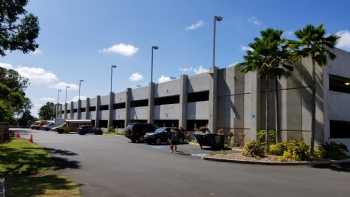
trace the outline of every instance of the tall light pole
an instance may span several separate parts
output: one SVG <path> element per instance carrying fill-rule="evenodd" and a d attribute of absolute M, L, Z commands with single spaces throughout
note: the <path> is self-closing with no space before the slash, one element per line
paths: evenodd
<path fill-rule="evenodd" d="M 57 99 L 56 112 L 56 118 L 58 118 L 59 112 L 59 98 L 61 90 L 62 89 L 58 89 L 57 95 Z"/>
<path fill-rule="evenodd" d="M 221 16 L 214 16 L 213 25 L 214 26 L 213 33 L 213 57 L 212 64 L 213 70 L 216 65 L 215 61 L 216 49 L 216 22 L 219 22 L 223 20 L 223 17 Z"/>
<path fill-rule="evenodd" d="M 67 86 L 65 88 L 65 105 L 67 102 L 67 90 L 71 87 Z"/>
<path fill-rule="evenodd" d="M 112 90 L 113 84 L 112 86 L 113 82 L 113 69 L 117 67 L 116 65 L 111 65 L 111 70 L 110 83 L 110 91 L 112 94 L 113 88 Z"/>
<path fill-rule="evenodd" d="M 85 81 L 83 80 L 79 80 L 79 89 L 78 102 L 80 99 L 81 87 L 81 83 Z"/>
<path fill-rule="evenodd" d="M 152 46 L 151 53 L 151 85 L 153 82 L 153 70 L 154 56 L 154 50 L 158 50 L 160 48 L 157 46 Z"/>

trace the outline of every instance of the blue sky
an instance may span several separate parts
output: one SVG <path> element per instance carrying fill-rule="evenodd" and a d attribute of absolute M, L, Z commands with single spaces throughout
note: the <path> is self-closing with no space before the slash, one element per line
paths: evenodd
<path fill-rule="evenodd" d="M 329 33 L 337 33 L 343 37 L 337 45 L 346 50 L 350 50 L 350 28 L 348 24 L 350 1 L 340 0 L 336 3 L 320 0 L 297 0 L 291 1 L 269 0 L 168 0 L 73 0 L 31 0 L 28 6 L 28 10 L 39 17 L 41 29 L 38 41 L 40 48 L 33 54 L 23 54 L 19 52 L 13 52 L 2 58 L 0 66 L 16 69 L 24 76 L 31 80 L 31 85 L 26 92 L 34 104 L 33 113 L 47 100 L 56 100 L 57 94 L 57 88 L 64 88 L 65 84 L 71 86 L 68 96 L 69 101 L 78 95 L 77 83 L 80 78 L 85 80 L 82 86 L 82 95 L 92 97 L 98 94 L 103 95 L 108 94 L 110 65 L 115 64 L 119 66 L 115 71 L 114 91 L 121 91 L 128 87 L 147 84 L 150 76 L 150 51 L 152 45 L 157 45 L 161 48 L 155 53 L 155 67 L 154 71 L 155 79 L 167 80 L 171 77 L 177 77 L 182 73 L 194 74 L 205 71 L 211 63 L 212 31 L 212 19 L 214 15 L 224 16 L 224 20 L 218 24 L 217 41 L 217 65 L 221 67 L 227 67 L 241 60 L 247 45 L 258 35 L 260 31 L 268 27 L 280 28 L 286 32 L 285 36 L 290 36 L 292 32 L 306 24 L 324 24 Z M 64 90 L 60 97 L 60 101 L 64 103 Z"/>

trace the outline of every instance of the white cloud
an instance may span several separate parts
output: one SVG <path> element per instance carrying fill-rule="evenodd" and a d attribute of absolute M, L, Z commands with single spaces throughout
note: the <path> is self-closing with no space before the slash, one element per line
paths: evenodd
<path fill-rule="evenodd" d="M 68 102 L 74 102 L 78 101 L 79 97 L 79 96 L 75 96 Z M 85 96 L 80 96 L 80 101 L 81 100 L 85 100 L 88 98 Z"/>
<path fill-rule="evenodd" d="M 103 48 L 105 49 L 100 50 L 100 52 L 110 54 L 108 53 L 120 54 L 118 55 L 128 56 L 132 56 L 138 52 L 139 48 L 136 47 L 130 44 L 118 43 L 120 44 L 115 44 L 108 48 Z"/>
<path fill-rule="evenodd" d="M 0 63 L 0 67 L 7 69 L 14 69 L 14 67 L 10 64 L 4 63 Z"/>
<path fill-rule="evenodd" d="M 193 67 L 189 66 L 184 66 L 186 67 L 182 67 L 178 70 L 180 70 L 181 74 L 191 74 L 189 73 L 193 72 Z"/>
<path fill-rule="evenodd" d="M 45 97 L 38 99 L 42 102 L 40 103 L 52 102 L 56 102 L 57 100 L 53 98 L 49 97 Z"/>
<path fill-rule="evenodd" d="M 336 47 L 341 48 L 341 49 L 350 51 L 350 31 L 346 30 L 342 30 L 344 31 L 340 31 L 335 34 L 338 36 L 339 36 L 339 38 L 337 42 Z"/>
<path fill-rule="evenodd" d="M 22 77 L 28 78 L 31 85 L 33 86 L 48 87 L 48 88 L 63 89 L 67 86 L 70 86 L 70 90 L 77 90 L 78 86 L 75 84 L 62 81 L 57 77 L 57 75 L 43 68 L 37 67 L 20 66 L 15 66 L 10 64 L 4 63 L 0 63 L 0 67 L 3 67 L 9 69 L 13 69 L 17 71 Z"/>
<path fill-rule="evenodd" d="M 253 49 L 251 47 L 247 46 L 241 46 L 241 50 L 246 51 L 252 51 Z"/>
<path fill-rule="evenodd" d="M 30 53 L 30 54 L 34 56 L 38 56 L 43 54 L 43 51 L 41 49 L 37 48 L 38 49 L 34 49 L 36 50 Z"/>
<path fill-rule="evenodd" d="M 191 30 L 195 30 L 204 26 L 204 24 L 205 24 L 203 20 L 200 20 L 196 22 L 187 27 L 186 26 L 186 30 L 191 31 Z"/>
<path fill-rule="evenodd" d="M 210 70 L 202 66 L 197 67 L 199 68 L 194 68 L 193 70 L 195 74 L 198 74 L 210 72 L 208 71 Z"/>
<path fill-rule="evenodd" d="M 262 25 L 262 21 L 257 18 L 258 17 L 253 16 L 249 18 L 248 21 L 249 22 L 253 24 L 258 26 Z"/>
<path fill-rule="evenodd" d="M 143 80 L 143 77 L 140 73 L 136 72 L 134 73 L 132 73 L 129 78 L 130 81 L 135 82 Z"/>
<path fill-rule="evenodd" d="M 171 80 L 171 77 L 163 75 L 160 75 L 162 76 L 158 79 L 158 83 L 161 83 L 166 82 Z"/>

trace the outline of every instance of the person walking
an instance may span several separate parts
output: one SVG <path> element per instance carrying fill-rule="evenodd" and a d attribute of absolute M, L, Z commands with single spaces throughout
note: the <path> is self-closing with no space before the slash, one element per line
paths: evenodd
<path fill-rule="evenodd" d="M 170 133 L 168 141 L 169 141 L 170 147 L 172 153 L 177 152 L 177 147 L 178 135 L 178 131 L 175 129 L 170 129 Z"/>

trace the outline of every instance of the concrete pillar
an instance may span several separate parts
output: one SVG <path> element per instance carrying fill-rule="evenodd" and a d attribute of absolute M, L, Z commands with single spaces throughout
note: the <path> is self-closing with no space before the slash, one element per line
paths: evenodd
<path fill-rule="evenodd" d="M 90 109 L 90 98 L 86 98 L 86 115 L 85 119 L 89 120 L 90 118 L 91 120 Z"/>
<path fill-rule="evenodd" d="M 153 115 L 154 99 L 154 83 L 151 82 L 148 88 L 148 116 L 147 122 L 151 124 L 153 123 Z"/>
<path fill-rule="evenodd" d="M 78 100 L 77 105 L 77 115 L 78 113 L 77 118 L 79 121 L 81 118 L 81 100 Z"/>
<path fill-rule="evenodd" d="M 70 119 L 74 119 L 74 104 L 72 101 L 70 104 Z"/>
<path fill-rule="evenodd" d="M 125 107 L 125 123 L 124 127 L 126 127 L 130 122 L 130 109 L 131 93 L 131 88 L 127 88 L 126 90 Z"/>
<path fill-rule="evenodd" d="M 180 104 L 179 119 L 179 127 L 185 128 L 186 130 L 187 126 L 187 94 L 188 76 L 186 75 L 182 75 L 180 79 L 180 99 L 179 106 Z"/>
<path fill-rule="evenodd" d="M 67 119 L 67 109 L 68 111 L 67 107 L 68 109 L 68 105 L 66 102 L 64 105 L 64 119 Z"/>
<path fill-rule="evenodd" d="M 109 101 L 109 109 L 108 124 L 108 128 L 109 128 L 113 127 L 113 111 L 114 111 L 113 107 L 115 94 L 112 92 L 110 92 Z"/>
<path fill-rule="evenodd" d="M 100 124 L 99 126 L 99 121 L 101 116 L 100 111 L 101 97 L 98 95 L 96 98 L 96 112 L 95 123 L 95 127 L 98 128 L 99 128 Z"/>
<path fill-rule="evenodd" d="M 216 67 L 215 66 L 210 74 L 210 78 L 209 97 L 209 113 L 208 128 L 209 128 L 211 132 L 215 133 L 217 128 L 216 129 L 217 109 L 217 91 L 218 93 L 217 88 L 218 72 L 218 68 Z"/>

